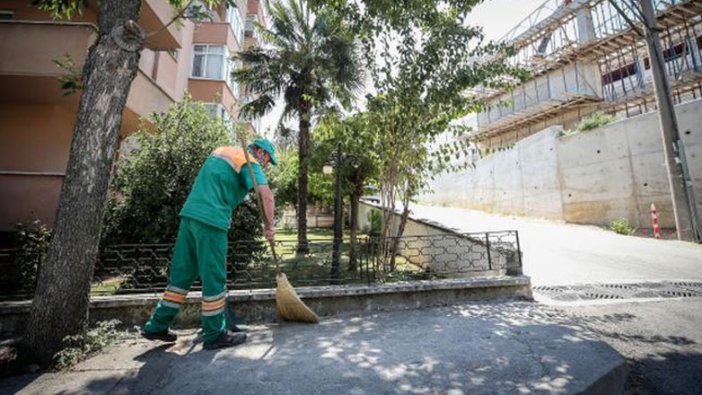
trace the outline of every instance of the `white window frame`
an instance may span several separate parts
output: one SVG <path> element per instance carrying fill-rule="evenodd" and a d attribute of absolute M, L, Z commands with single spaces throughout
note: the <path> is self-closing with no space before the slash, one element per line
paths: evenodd
<path fill-rule="evenodd" d="M 239 45 L 241 45 L 244 39 L 245 25 L 238 7 L 227 7 L 227 20 L 233 32 L 233 34 Z"/>
<path fill-rule="evenodd" d="M 215 102 L 202 102 L 205 109 L 209 116 L 218 119 L 222 120 L 229 128 L 233 128 L 233 119 L 231 115 L 224 106 L 223 104 Z"/>
<path fill-rule="evenodd" d="M 230 74 L 235 70 L 241 69 L 243 67 L 243 63 L 239 60 L 234 60 L 230 58 L 229 62 L 230 62 L 228 71 L 229 75 L 228 79 L 229 85 L 234 95 L 238 101 L 240 94 L 240 86 L 238 82 L 234 80 L 234 79 Z"/>
<path fill-rule="evenodd" d="M 223 45 L 199 44 L 193 44 L 193 60 L 191 65 L 190 78 L 212 80 L 227 81 L 230 79 L 229 74 L 230 66 L 229 55 L 229 51 L 227 47 Z M 208 71 L 207 63 L 211 57 L 220 57 L 222 66 L 218 77 L 207 76 L 207 69 Z M 201 68 L 203 75 L 195 75 L 195 68 L 196 60 L 198 55 L 204 56 L 203 57 Z M 219 53 L 210 50 L 215 47 L 223 49 Z M 196 49 L 198 47 L 204 47 L 204 51 Z"/>

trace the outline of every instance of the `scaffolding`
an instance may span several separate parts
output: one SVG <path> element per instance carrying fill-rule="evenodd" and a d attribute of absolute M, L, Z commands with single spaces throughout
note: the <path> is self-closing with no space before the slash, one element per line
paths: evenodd
<path fill-rule="evenodd" d="M 601 111 L 627 117 L 655 110 L 655 101 L 649 60 L 645 41 L 627 21 L 639 21 L 637 11 L 630 1 L 617 0 L 627 15 L 623 16 L 606 0 L 548 0 L 500 39 L 515 48 L 516 54 L 502 61 L 531 69 L 531 79 L 510 92 L 495 90 L 483 90 L 479 93 L 488 104 L 487 110 L 478 116 L 478 128 L 471 137 L 497 145 L 508 144 L 533 132 L 530 128 L 535 125 L 544 126 L 570 117 L 574 120 L 593 111 Z M 654 0 L 668 77 L 674 102 L 678 103 L 702 97 L 702 0 Z M 503 135 L 514 136 L 503 139 Z"/>

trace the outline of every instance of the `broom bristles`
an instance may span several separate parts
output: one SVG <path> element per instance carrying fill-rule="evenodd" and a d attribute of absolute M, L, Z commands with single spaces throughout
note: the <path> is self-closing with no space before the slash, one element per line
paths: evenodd
<path fill-rule="evenodd" d="M 284 273 L 279 273 L 276 277 L 277 282 L 276 297 L 277 312 L 280 317 L 287 321 L 303 322 L 308 323 L 319 323 L 319 317 L 301 300 L 288 280 Z"/>

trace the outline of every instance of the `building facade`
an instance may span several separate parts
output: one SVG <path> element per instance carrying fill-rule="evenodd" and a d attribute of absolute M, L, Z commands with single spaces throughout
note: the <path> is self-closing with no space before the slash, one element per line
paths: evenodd
<path fill-rule="evenodd" d="M 533 76 L 510 92 L 495 90 L 480 90 L 476 92 L 488 102 L 490 108 L 478 115 L 477 127 L 470 137 L 486 148 L 504 148 L 549 126 L 562 125 L 567 130 L 587 115 L 600 111 L 624 118 L 646 113 L 656 110 L 651 68 L 644 38 L 636 30 L 642 31 L 639 13 L 623 2 L 620 6 L 624 16 L 607 0 L 547 0 L 503 37 L 502 41 L 514 47 L 517 52 L 506 60 L 511 64 L 529 68 Z M 666 66 L 665 71 L 668 77 L 674 102 L 678 104 L 702 98 L 702 0 L 651 0 L 655 10 Z M 639 22 L 637 28 L 632 27 L 629 21 Z"/>
<path fill-rule="evenodd" d="M 68 21 L 57 20 L 31 6 L 31 1 L 0 0 L 0 115 L 4 121 L 0 123 L 0 231 L 8 231 L 14 223 L 36 219 L 49 225 L 53 224 L 68 159 L 80 94 L 64 95 L 58 79 L 67 73 L 67 67 L 58 67 L 56 63 L 71 64 L 71 69 L 80 71 L 90 48 L 96 37 L 95 28 L 97 23 L 96 2 L 88 2 L 82 14 Z M 130 88 L 120 131 L 120 141 L 137 130 L 141 122 L 149 123 L 150 114 L 165 112 L 171 104 L 180 100 L 187 92 L 196 100 L 204 103 L 212 115 L 236 123 L 239 109 L 248 99 L 243 88 L 230 78 L 230 71 L 241 66 L 230 58 L 244 47 L 256 44 L 253 21 L 264 23 L 263 10 L 259 0 L 237 0 L 236 7 L 221 6 L 210 11 L 211 20 L 196 22 L 186 21 L 180 26 L 168 25 L 175 12 L 166 0 L 144 0 L 139 23 L 146 32 L 160 32 L 149 38 L 141 55 L 138 73 Z M 246 122 L 246 127 L 258 132 L 258 121 Z"/>
<path fill-rule="evenodd" d="M 614 221 L 625 219 L 635 228 L 651 228 L 651 205 L 655 206 L 661 228 L 675 228 L 675 220 L 654 92 L 651 64 L 644 38 L 637 33 L 643 26 L 632 27 L 627 20 L 638 21 L 638 12 L 629 6 L 640 2 L 616 2 L 626 14 L 622 16 L 609 0 L 547 0 L 502 39 L 517 52 L 505 61 L 532 70 L 531 78 L 510 91 L 480 89 L 474 92 L 488 102 L 487 110 L 477 115 L 477 125 L 468 136 L 482 149 L 467 158 L 474 166 L 460 172 L 442 175 L 430 184 L 435 194 L 422 197 L 427 203 L 507 214 L 540 217 L 576 223 L 607 226 Z M 700 113 L 702 109 L 702 0 L 650 0 L 654 8 L 665 62 L 665 69 L 677 115 L 680 138 L 677 147 L 684 147 L 683 157 L 689 172 L 688 189 L 698 212 L 702 212 L 702 129 Z M 615 116 L 613 122 L 587 131 L 573 132 L 576 124 L 597 111 Z"/>

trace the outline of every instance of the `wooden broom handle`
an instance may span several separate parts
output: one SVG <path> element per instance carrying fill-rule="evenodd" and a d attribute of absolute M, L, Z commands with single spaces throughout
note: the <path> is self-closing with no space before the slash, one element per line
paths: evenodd
<path fill-rule="evenodd" d="M 254 186 L 255 193 L 258 205 L 260 215 L 264 222 L 264 232 L 266 223 L 268 223 L 265 211 L 263 207 L 262 200 L 260 193 L 259 188 L 254 175 L 252 166 L 246 145 L 243 138 L 244 137 L 240 138 L 242 147 L 245 157 L 249 174 Z M 280 273 L 280 269 L 278 259 L 275 248 L 274 241 L 268 240 L 274 259 L 275 264 L 277 273 Z"/>

